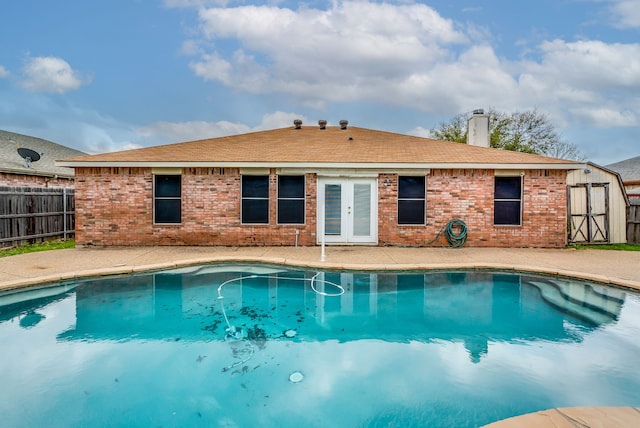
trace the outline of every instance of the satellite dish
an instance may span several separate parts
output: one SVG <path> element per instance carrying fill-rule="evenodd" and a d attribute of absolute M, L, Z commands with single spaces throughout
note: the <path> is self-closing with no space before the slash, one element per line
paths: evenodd
<path fill-rule="evenodd" d="M 44 153 L 37 153 L 36 151 L 26 148 L 18 148 L 17 150 L 19 155 L 25 160 L 25 166 L 29 169 L 31 161 L 32 162 L 37 162 L 41 157 Z"/>

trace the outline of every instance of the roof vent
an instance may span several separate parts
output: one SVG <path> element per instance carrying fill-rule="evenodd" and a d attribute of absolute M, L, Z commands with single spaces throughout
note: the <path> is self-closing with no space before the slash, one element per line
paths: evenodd
<path fill-rule="evenodd" d="M 302 120 L 298 119 L 295 119 L 293 123 L 294 123 L 295 129 L 301 129 L 302 124 Z"/>
<path fill-rule="evenodd" d="M 340 128 L 344 130 L 347 129 L 348 124 L 348 120 L 340 120 L 339 125 L 340 123 Z"/>
<path fill-rule="evenodd" d="M 473 111 L 473 115 L 484 115 L 484 109 L 476 109 L 474 110 Z"/>
<path fill-rule="evenodd" d="M 325 120 L 319 120 L 318 122 L 320 130 L 321 129 L 326 129 L 327 121 Z"/>

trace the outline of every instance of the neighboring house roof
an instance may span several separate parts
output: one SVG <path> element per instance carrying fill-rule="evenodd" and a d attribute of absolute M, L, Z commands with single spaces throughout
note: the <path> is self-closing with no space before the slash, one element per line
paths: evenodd
<path fill-rule="evenodd" d="M 132 150 L 65 159 L 57 164 L 71 167 L 112 166 L 179 167 L 286 167 L 380 168 L 422 168 L 573 169 L 583 167 L 581 163 L 529 154 L 467 145 L 356 127 L 328 127 L 322 130 L 318 127 L 305 126 L 298 129 L 292 127 Z"/>
<path fill-rule="evenodd" d="M 607 165 L 607 169 L 608 168 L 619 173 L 621 177 L 624 182 L 631 181 L 640 181 L 640 156 L 635 157 L 618 162 Z"/>
<path fill-rule="evenodd" d="M 71 168 L 56 165 L 55 160 L 67 157 L 84 155 L 86 153 L 73 149 L 42 139 L 6 131 L 0 130 L 0 172 L 15 174 L 54 177 L 73 178 L 75 171 Z M 17 152 L 18 147 L 30 149 L 42 155 L 40 159 L 36 162 L 31 162 L 28 168 L 24 160 Z"/>
<path fill-rule="evenodd" d="M 616 171 L 599 165 L 592 162 L 587 162 L 588 167 L 598 169 L 612 175 L 618 183 L 619 188 L 621 189 L 623 198 L 627 207 L 630 203 L 621 175 Z"/>
<path fill-rule="evenodd" d="M 631 196 L 636 196 L 635 198 L 630 198 L 632 203 L 637 204 L 637 197 L 640 193 L 640 156 L 636 156 L 625 160 L 608 165 L 607 167 L 620 174 L 628 195 Z"/>
<path fill-rule="evenodd" d="M 636 157 L 628 159 L 608 165 L 607 167 L 619 173 L 626 188 L 629 195 L 640 195 L 640 156 L 636 156 Z"/>

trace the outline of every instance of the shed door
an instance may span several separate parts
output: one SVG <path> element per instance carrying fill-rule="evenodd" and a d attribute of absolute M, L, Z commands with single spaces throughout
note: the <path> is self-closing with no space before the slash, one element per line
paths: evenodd
<path fill-rule="evenodd" d="M 609 183 L 579 183 L 577 184 L 568 186 L 568 203 L 569 223 L 568 227 L 570 243 L 608 243 L 610 239 L 609 236 Z"/>

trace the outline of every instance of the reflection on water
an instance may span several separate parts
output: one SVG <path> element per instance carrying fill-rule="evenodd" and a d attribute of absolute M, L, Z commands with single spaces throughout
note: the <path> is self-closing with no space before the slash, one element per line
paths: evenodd
<path fill-rule="evenodd" d="M 0 363 L 0 413 L 22 426 L 36 426 L 56 420 L 59 426 L 89 425 L 176 426 L 476 426 L 521 413 L 568 405 L 636 405 L 640 400 L 640 376 L 634 368 L 640 348 L 640 301 L 636 295 L 617 289 L 547 277 L 475 271 L 411 273 L 314 272 L 263 265 L 209 265 L 135 276 L 89 281 L 35 296 L 38 300 L 22 301 L 18 295 L 0 297 L 0 340 L 7 345 L 5 363 Z"/>
<path fill-rule="evenodd" d="M 54 302 L 67 298 L 76 285 L 65 284 L 38 289 L 20 290 L 14 290 L 4 293 L 0 293 L 0 322 L 9 320 L 15 317 L 21 317 L 21 314 L 26 314 L 21 320 L 21 324 L 25 324 L 24 327 L 28 327 L 37 324 L 40 320 L 33 323 L 33 319 L 29 315 L 34 314 L 37 309 L 44 307 Z M 25 321 L 24 322 L 24 318 L 29 318 Z"/>
<path fill-rule="evenodd" d="M 178 271 L 104 281 L 87 282 L 76 289 L 76 325 L 60 335 L 61 339 L 107 340 L 155 339 L 178 340 L 224 340 L 228 326 L 224 317 L 225 312 L 233 327 L 242 328 L 250 338 L 276 339 L 292 328 L 296 333 L 296 341 L 373 339 L 400 342 L 459 341 L 464 343 L 474 361 L 487 354 L 487 341 L 547 340 L 552 341 L 580 341 L 583 335 L 603 324 L 616 320 L 624 300 L 624 292 L 612 289 L 595 290 L 597 286 L 560 280 L 485 272 L 451 272 L 418 274 L 326 273 L 264 269 L 263 273 L 249 275 L 240 268 L 224 267 L 219 270 L 209 267 L 187 275 Z M 335 296 L 332 287 L 332 282 L 344 288 L 344 294 Z M 228 282 L 221 291 L 222 299 L 218 299 L 217 286 Z"/>

